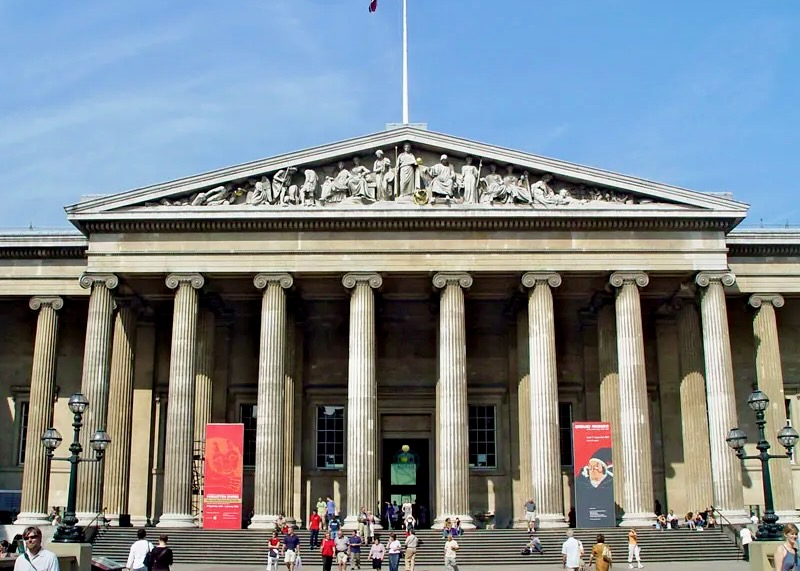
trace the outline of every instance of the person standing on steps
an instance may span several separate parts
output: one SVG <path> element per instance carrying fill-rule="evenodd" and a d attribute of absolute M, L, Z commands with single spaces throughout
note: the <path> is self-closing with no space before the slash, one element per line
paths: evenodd
<path fill-rule="evenodd" d="M 416 535 L 413 526 L 408 532 L 404 545 L 405 549 L 404 566 L 404 571 L 415 571 L 415 559 L 417 550 L 419 543 L 419 539 Z"/>
<path fill-rule="evenodd" d="M 385 548 L 380 542 L 380 537 L 376 534 L 373 538 L 373 543 L 370 549 L 369 556 L 372 562 L 372 570 L 380 570 L 382 565 L 382 561 L 384 557 L 385 552 Z"/>
<path fill-rule="evenodd" d="M 142 528 L 137 531 L 137 540 L 131 546 L 126 565 L 126 568 L 132 571 L 141 571 L 146 569 L 145 558 L 147 555 L 154 547 L 152 543 L 146 539 L 146 530 Z"/>
<path fill-rule="evenodd" d="M 310 542 L 310 549 L 312 550 L 320 545 L 319 538 L 319 533 L 322 522 L 322 518 L 316 511 L 311 513 L 309 520 Z"/>
<path fill-rule="evenodd" d="M 536 504 L 531 497 L 524 505 L 525 513 L 525 519 L 527 523 L 529 533 L 534 532 L 535 530 Z"/>
<path fill-rule="evenodd" d="M 386 546 L 389 557 L 389 571 L 399 571 L 399 561 L 402 550 L 402 545 L 393 532 L 389 534 L 389 539 Z"/>
<path fill-rule="evenodd" d="M 638 543 L 638 536 L 635 529 L 631 528 L 628 534 L 628 558 L 629 568 L 633 569 L 633 560 L 635 557 L 638 568 L 643 568 L 640 558 L 640 551 Z"/>
<path fill-rule="evenodd" d="M 742 526 L 739 531 L 739 534 L 743 550 L 744 560 L 749 562 L 749 546 L 753 541 L 752 533 L 747 526 Z"/>

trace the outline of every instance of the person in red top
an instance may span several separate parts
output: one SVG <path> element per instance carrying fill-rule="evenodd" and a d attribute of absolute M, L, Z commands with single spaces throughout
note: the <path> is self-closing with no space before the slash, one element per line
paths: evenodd
<path fill-rule="evenodd" d="M 335 543 L 331 538 L 329 532 L 325 532 L 325 534 L 320 547 L 320 551 L 323 561 L 323 571 L 331 571 L 333 559 L 335 554 Z"/>
<path fill-rule="evenodd" d="M 321 517 L 317 512 L 312 512 L 309 518 L 310 542 L 310 548 L 312 550 L 320 545 L 319 538 L 319 534 L 321 523 Z"/>
<path fill-rule="evenodd" d="M 277 571 L 280 552 L 282 546 L 282 542 L 278 535 L 278 531 L 272 532 L 272 536 L 268 541 L 268 552 L 267 571 Z"/>

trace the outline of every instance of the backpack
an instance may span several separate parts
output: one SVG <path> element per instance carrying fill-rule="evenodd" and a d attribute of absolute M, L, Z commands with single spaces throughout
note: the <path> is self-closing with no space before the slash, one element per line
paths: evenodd
<path fill-rule="evenodd" d="M 611 549 L 605 544 L 603 544 L 602 552 L 602 556 L 605 561 L 610 564 L 612 563 L 612 556 Z"/>

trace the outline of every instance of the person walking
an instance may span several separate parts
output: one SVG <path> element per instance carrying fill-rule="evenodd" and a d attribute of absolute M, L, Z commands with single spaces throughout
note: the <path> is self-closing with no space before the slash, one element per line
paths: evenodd
<path fill-rule="evenodd" d="M 159 545 L 153 548 L 154 549 L 150 552 L 152 565 L 148 568 L 154 571 L 169 571 L 170 567 L 173 563 L 173 552 L 168 546 L 168 535 L 164 534 L 159 536 Z"/>
<path fill-rule="evenodd" d="M 345 571 L 347 565 L 349 548 L 349 539 L 345 537 L 343 531 L 339 529 L 334 540 L 335 546 L 336 558 L 338 569 L 338 571 Z"/>
<path fill-rule="evenodd" d="M 325 532 L 323 539 L 320 546 L 320 552 L 323 564 L 323 571 L 331 571 L 333 559 L 335 555 L 335 550 L 336 550 L 334 541 L 330 538 L 330 532 Z"/>
<path fill-rule="evenodd" d="M 309 518 L 310 544 L 310 549 L 312 550 L 320 545 L 319 534 L 322 522 L 321 516 L 315 511 L 311 513 Z"/>
<path fill-rule="evenodd" d="M 361 570 L 361 547 L 363 543 L 363 540 L 360 534 L 354 529 L 352 535 L 348 538 L 349 542 L 349 548 L 348 555 L 352 569 Z"/>
<path fill-rule="evenodd" d="M 289 525 L 288 532 L 283 538 L 284 552 L 284 563 L 286 564 L 288 571 L 294 571 L 295 564 L 299 555 L 299 547 L 300 539 L 294 532 L 294 527 Z"/>
<path fill-rule="evenodd" d="M 635 529 L 631 528 L 628 534 L 628 558 L 629 568 L 633 569 L 633 560 L 635 557 L 638 568 L 643 568 L 640 558 L 640 551 L 638 543 L 638 536 Z"/>
<path fill-rule="evenodd" d="M 419 543 L 419 539 L 416 535 L 413 527 L 408 530 L 408 534 L 405 539 L 404 545 L 405 549 L 404 560 L 404 571 L 415 571 L 415 559 L 417 550 Z"/>
<path fill-rule="evenodd" d="M 527 528 L 529 533 L 534 532 L 535 530 L 536 504 L 531 497 L 524 505 L 525 513 L 525 519 L 527 523 Z"/>
<path fill-rule="evenodd" d="M 749 545 L 753 542 L 753 538 L 751 530 L 747 526 L 743 526 L 739 531 L 739 534 L 743 550 L 744 560 L 749 562 Z"/>
<path fill-rule="evenodd" d="M 402 545 L 394 532 L 389 534 L 389 539 L 387 542 L 386 551 L 388 552 L 389 560 L 389 571 L 399 571 L 399 562 L 402 551 Z"/>
<path fill-rule="evenodd" d="M 776 571 L 795 571 L 799 568 L 797 550 L 798 527 L 792 523 L 786 523 L 783 528 L 784 543 L 778 546 L 775 552 L 775 567 Z"/>
<path fill-rule="evenodd" d="M 369 556 L 372 562 L 372 566 L 373 570 L 380 570 L 385 553 L 385 548 L 380 542 L 380 537 L 376 534 L 373 538 L 373 543 L 370 549 Z"/>
<path fill-rule="evenodd" d="M 573 530 L 568 528 L 566 532 L 567 538 L 562 545 L 562 567 L 573 571 L 577 571 L 581 565 L 581 547 L 580 543 L 573 535 Z"/>
<path fill-rule="evenodd" d="M 596 571 L 608 571 L 612 564 L 612 556 L 610 548 L 605 542 L 604 534 L 597 534 L 596 542 L 592 549 L 588 563 L 588 567 L 590 568 L 594 559 L 596 562 Z"/>
<path fill-rule="evenodd" d="M 152 543 L 146 539 L 146 530 L 142 528 L 137 531 L 137 540 L 131 545 L 126 565 L 126 568 L 132 571 L 140 571 L 146 569 L 145 560 L 146 556 L 152 551 L 154 547 Z"/>
<path fill-rule="evenodd" d="M 271 538 L 268 541 L 267 566 L 267 571 L 277 571 L 279 558 L 282 545 L 278 532 L 274 531 Z"/>
<path fill-rule="evenodd" d="M 458 571 L 457 558 L 457 551 L 459 550 L 459 546 L 452 533 L 448 538 L 444 545 L 444 559 L 445 571 Z"/>
<path fill-rule="evenodd" d="M 325 500 L 321 497 L 319 497 L 317 503 L 315 504 L 316 512 L 321 520 L 321 529 L 327 529 L 326 522 L 327 504 Z"/>
<path fill-rule="evenodd" d="M 54 553 L 42 547 L 42 534 L 41 529 L 35 526 L 26 527 L 22 535 L 25 545 L 24 551 L 18 556 L 14 566 L 14 571 L 31 571 L 31 569 L 38 571 L 60 571 L 58 560 Z"/>

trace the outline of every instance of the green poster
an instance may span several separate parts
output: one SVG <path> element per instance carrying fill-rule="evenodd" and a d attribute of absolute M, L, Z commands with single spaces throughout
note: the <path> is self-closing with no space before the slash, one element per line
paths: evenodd
<path fill-rule="evenodd" d="M 413 463 L 393 463 L 391 466 L 391 485 L 416 485 L 416 474 L 417 466 Z"/>

